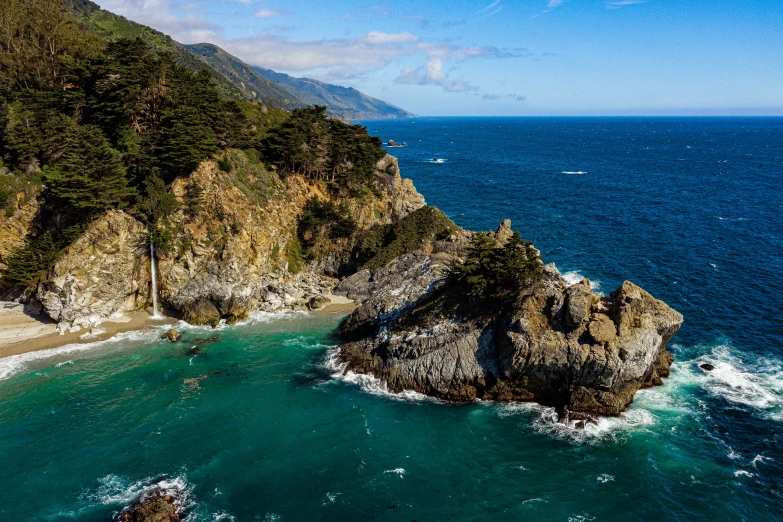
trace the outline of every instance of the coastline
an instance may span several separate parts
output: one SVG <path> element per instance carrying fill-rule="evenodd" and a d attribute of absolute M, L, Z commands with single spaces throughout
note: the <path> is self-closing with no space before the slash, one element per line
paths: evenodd
<path fill-rule="evenodd" d="M 23 305 L 15 302 L 0 302 L 0 359 L 6 357 L 55 348 L 75 344 L 88 344 L 107 340 L 120 333 L 142 330 L 148 326 L 174 324 L 179 320 L 169 314 L 162 319 L 152 319 L 152 315 L 147 310 L 141 310 L 120 318 L 104 320 L 100 326 L 105 332 L 86 339 L 80 337 L 90 332 L 86 328 L 76 332 L 68 332 L 62 335 L 55 331 L 56 323 L 44 315 L 40 316 L 31 316 L 25 313 Z M 340 296 L 329 295 L 330 303 L 312 313 L 320 314 L 337 313 L 350 313 L 358 306 L 354 301 Z"/>
<path fill-rule="evenodd" d="M 0 307 L 0 358 L 75 344 L 88 344 L 93 342 L 104 341 L 120 333 L 139 330 L 151 325 L 174 324 L 177 320 L 173 317 L 153 320 L 151 314 L 144 310 L 138 311 L 121 318 L 105 320 L 100 326 L 105 332 L 88 339 L 80 339 L 90 330 L 85 329 L 75 332 L 69 332 L 62 335 L 55 331 L 55 323 L 44 316 L 34 317 L 24 313 L 23 305 L 17 303 L 5 302 Z"/>

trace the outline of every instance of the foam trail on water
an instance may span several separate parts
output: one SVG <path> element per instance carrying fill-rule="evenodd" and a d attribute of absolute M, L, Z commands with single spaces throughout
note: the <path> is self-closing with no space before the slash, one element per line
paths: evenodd
<path fill-rule="evenodd" d="M 679 365 L 678 368 L 694 383 L 700 386 L 711 394 L 728 402 L 752 408 L 772 420 L 782 420 L 783 404 L 783 362 L 770 358 L 762 357 L 752 361 L 749 355 L 736 353 L 730 346 L 722 344 L 712 348 L 710 352 Z M 701 370 L 698 366 L 707 363 L 715 368 L 710 371 Z"/>
<path fill-rule="evenodd" d="M 370 394 L 395 400 L 415 402 L 429 401 L 432 402 L 443 402 L 438 399 L 413 391 L 407 390 L 397 393 L 390 392 L 385 382 L 371 375 L 356 373 L 352 371 L 346 371 L 348 364 L 339 360 L 339 347 L 333 347 L 328 353 L 324 365 L 334 379 L 358 386 L 363 391 Z"/>

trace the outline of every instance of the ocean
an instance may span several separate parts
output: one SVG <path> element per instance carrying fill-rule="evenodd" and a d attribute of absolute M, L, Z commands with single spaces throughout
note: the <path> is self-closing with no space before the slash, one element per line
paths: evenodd
<path fill-rule="evenodd" d="M 155 483 L 176 492 L 191 521 L 311 521 L 680 520 L 780 520 L 783 516 L 783 302 L 783 118 L 420 118 L 413 120 L 364 122 L 372 133 L 408 146 L 389 150 L 426 199 L 463 227 L 487 231 L 506 218 L 572 281 L 588 277 L 598 292 L 609 293 L 628 278 L 683 313 L 686 321 L 670 347 L 677 359 L 664 386 L 639 392 L 626 414 L 580 431 L 555 425 L 553 410 L 531 404 L 446 404 L 414 394 L 392 395 L 371 378 L 342 374 L 333 357 L 340 314 L 258 314 L 246 324 L 214 330 L 180 325 L 184 339 L 175 345 L 159 339 L 164 330 L 123 334 L 107 342 L 0 359 L 0 520 L 105 521 Z M 214 337 L 198 354 L 188 353 L 194 339 Z M 697 367 L 706 362 L 716 366 L 711 373 Z"/>

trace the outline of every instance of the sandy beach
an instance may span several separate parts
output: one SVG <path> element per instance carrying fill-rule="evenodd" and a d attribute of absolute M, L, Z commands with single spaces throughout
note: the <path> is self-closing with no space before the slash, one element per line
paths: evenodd
<path fill-rule="evenodd" d="M 146 311 L 139 311 L 127 316 L 116 319 L 108 319 L 99 326 L 107 331 L 88 339 L 79 338 L 88 333 L 87 329 L 61 335 L 55 331 L 55 323 L 44 316 L 32 316 L 25 314 L 23 305 L 15 302 L 0 302 L 0 358 L 35 351 L 54 348 L 75 343 L 82 344 L 106 340 L 119 333 L 130 331 L 139 330 L 149 325 L 172 324 L 176 322 L 176 318 L 168 317 L 161 320 L 152 320 L 150 314 Z"/>
<path fill-rule="evenodd" d="M 178 320 L 172 316 L 154 320 L 149 312 L 142 310 L 121 318 L 105 320 L 100 326 L 106 332 L 84 339 L 80 338 L 90 331 L 86 329 L 61 335 L 55 331 L 56 323 L 44 315 L 31 316 L 25 313 L 23 304 L 15 302 L 0 302 L 0 358 L 30 352 L 60 347 L 71 344 L 83 344 L 106 340 L 119 333 L 144 329 L 148 325 L 173 324 Z M 340 296 L 328 296 L 331 302 L 314 313 L 345 313 L 353 311 L 357 306 L 354 301 Z"/>

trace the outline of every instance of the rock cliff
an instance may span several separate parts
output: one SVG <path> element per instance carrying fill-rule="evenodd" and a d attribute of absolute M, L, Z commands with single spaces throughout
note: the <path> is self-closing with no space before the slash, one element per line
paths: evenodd
<path fill-rule="evenodd" d="M 462 307 L 437 310 L 439 292 L 443 291 L 444 270 L 451 256 L 442 252 L 424 256 L 413 252 L 373 272 L 362 271 L 342 282 L 335 292 L 360 300 L 363 304 L 348 317 L 339 332 L 348 342 L 340 346 L 340 356 L 350 371 L 371 374 L 386 382 L 392 391 L 413 390 L 448 400 L 469 401 L 477 399 L 534 401 L 572 412 L 572 419 L 592 414 L 618 415 L 630 405 L 637 389 L 661 384 L 674 357 L 665 348 L 684 320 L 680 314 L 629 281 L 606 297 L 593 294 L 587 279 L 570 287 L 552 264 L 544 267 L 544 281 L 530 285 L 513 303 L 491 316 Z M 500 243 L 510 238 L 510 223 L 504 222 L 492 236 Z"/>
<path fill-rule="evenodd" d="M 353 245 L 349 239 L 331 246 L 333 251 L 316 262 L 304 263 L 298 253 L 296 226 L 304 204 L 310 197 L 331 198 L 325 186 L 294 175 L 281 177 L 249 159 L 244 153 L 235 150 L 231 154 L 231 172 L 220 171 L 215 162 L 207 161 L 188 177 L 175 180 L 171 189 L 179 202 L 179 209 L 159 226 L 169 237 L 167 248 L 158 246 L 158 286 L 161 305 L 180 312 L 187 321 L 197 324 L 216 324 L 222 319 L 232 322 L 243 320 L 253 310 L 305 309 L 315 297 L 329 294 L 337 283 L 335 267 L 350 254 Z M 66 250 L 33 293 L 47 314 L 57 321 L 60 331 L 94 326 L 106 318 L 119 316 L 146 306 L 151 302 L 150 258 L 147 226 L 122 211 L 110 211 L 92 223 L 87 231 Z M 391 223 L 424 205 L 424 200 L 409 181 L 401 178 L 396 159 L 388 156 L 378 163 L 375 182 L 377 193 L 373 197 L 341 199 L 357 223 L 360 231 Z"/>

